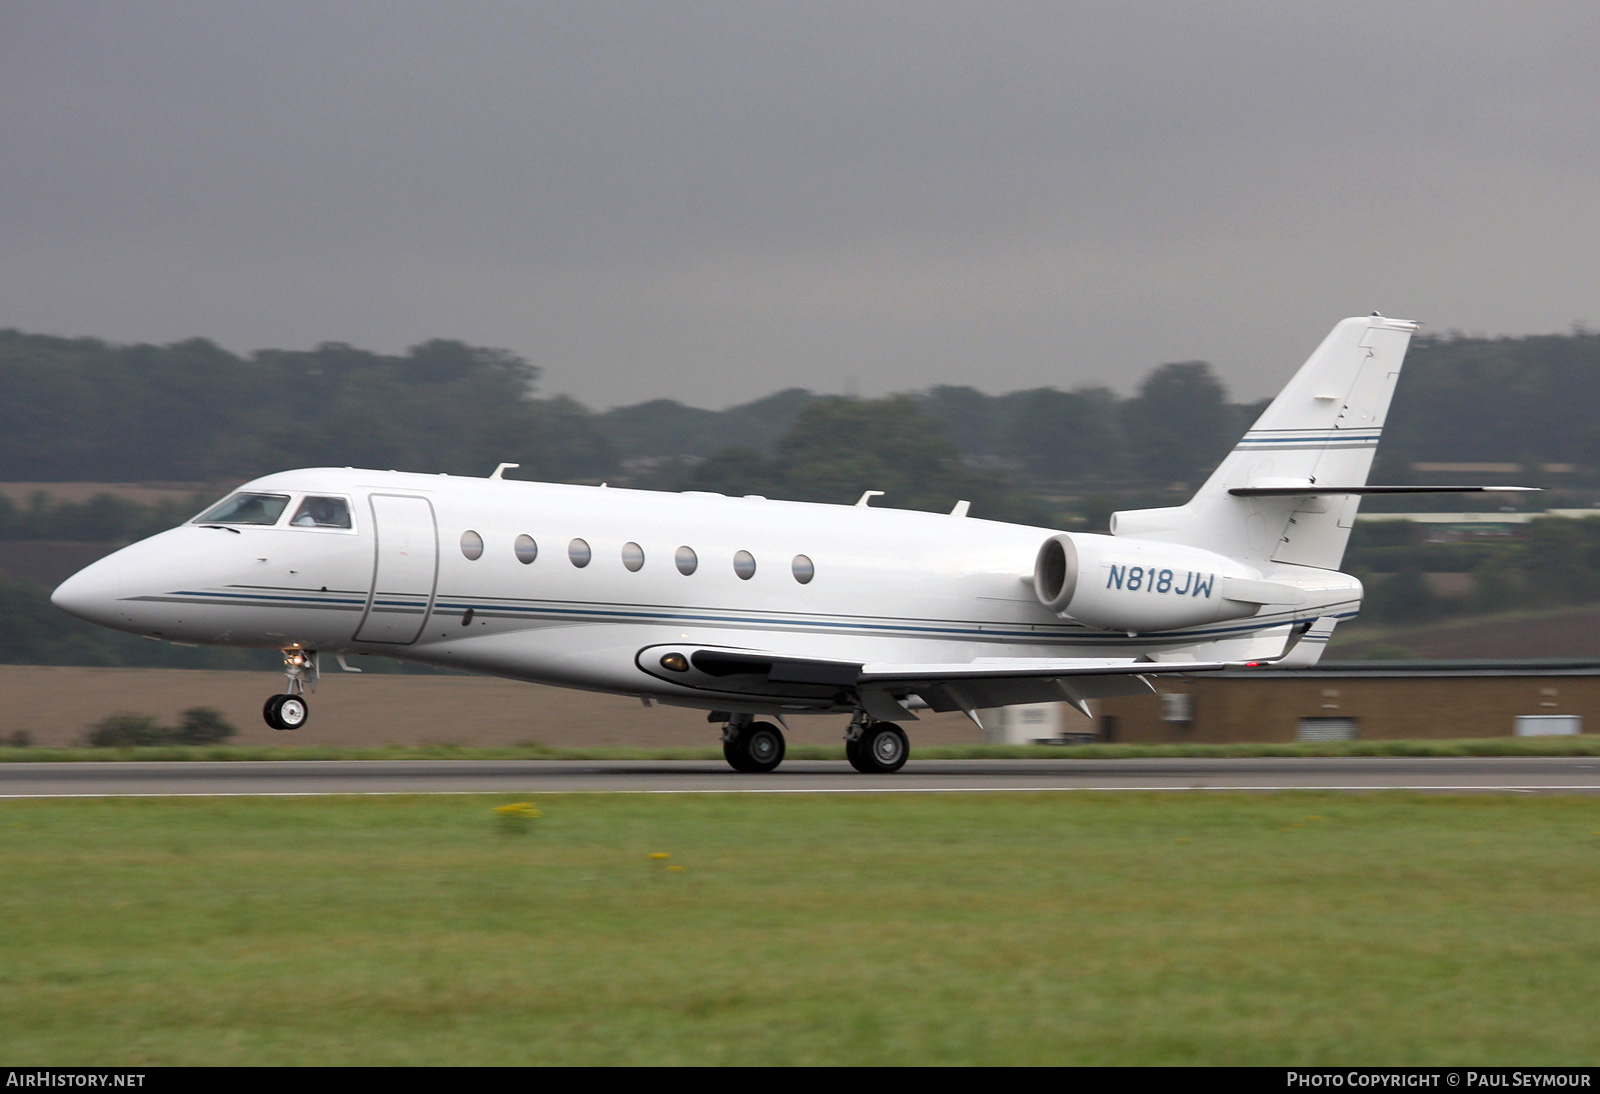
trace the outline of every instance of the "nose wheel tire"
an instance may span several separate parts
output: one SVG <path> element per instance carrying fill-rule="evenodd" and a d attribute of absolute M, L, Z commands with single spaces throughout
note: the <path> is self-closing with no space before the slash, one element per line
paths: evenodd
<path fill-rule="evenodd" d="M 786 752 L 784 737 L 778 726 L 767 722 L 752 722 L 737 729 L 731 739 L 724 739 L 724 757 L 732 768 L 743 773 L 765 773 L 773 771 L 781 764 Z"/>
<path fill-rule="evenodd" d="M 875 722 L 865 728 L 857 739 L 846 739 L 846 756 L 852 767 L 860 772 L 870 774 L 888 774 L 898 771 L 909 757 L 909 742 L 903 730 L 893 722 Z"/>
<path fill-rule="evenodd" d="M 264 720 L 274 730 L 296 730 L 305 724 L 309 715 L 308 703 L 303 696 L 294 694 L 280 694 L 269 697 L 263 709 Z"/>

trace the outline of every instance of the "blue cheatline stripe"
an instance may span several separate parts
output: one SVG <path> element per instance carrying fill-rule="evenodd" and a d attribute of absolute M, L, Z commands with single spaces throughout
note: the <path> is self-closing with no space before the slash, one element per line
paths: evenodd
<path fill-rule="evenodd" d="M 1355 448 L 1376 446 L 1379 442 L 1379 438 L 1334 438 L 1323 440 L 1307 438 L 1294 438 L 1242 439 L 1237 447 L 1258 448 L 1276 448 L 1312 450 L 1328 448 Z"/>
<path fill-rule="evenodd" d="M 1264 431 L 1248 433 L 1237 443 L 1242 446 L 1246 445 L 1255 446 L 1290 443 L 1303 444 L 1375 444 L 1381 439 L 1382 429 L 1364 429 L 1360 430 L 1298 430 Z"/>
<path fill-rule="evenodd" d="M 1245 437 L 1276 435 L 1332 436 L 1361 434 L 1374 435 L 1381 433 L 1383 426 L 1351 427 L 1327 426 L 1264 428 L 1248 430 Z"/>
<path fill-rule="evenodd" d="M 811 633 L 894 634 L 938 636 L 988 641 L 1025 641 L 1042 645 L 1146 645 L 1153 641 L 1175 643 L 1262 631 L 1295 622 L 1297 617 L 1287 612 L 1183 630 L 1150 632 L 1131 637 L 1120 633 L 1091 631 L 1077 624 L 1036 624 L 1046 630 L 997 629 L 996 625 L 904 619 L 875 620 L 868 617 L 791 617 L 758 613 L 726 614 L 668 609 L 649 610 L 635 605 L 611 604 L 580 608 L 551 604 L 490 602 L 493 598 L 472 601 L 440 600 L 435 605 L 435 614 L 460 614 L 470 609 L 479 617 L 570 622 L 574 621 L 643 622 L 677 625 L 701 624 L 732 625 L 771 630 L 798 630 Z M 161 597 L 140 597 L 131 599 L 227 605 L 298 606 L 342 611 L 365 604 L 365 600 L 270 593 L 207 592 L 184 590 Z M 380 600 L 379 606 L 415 615 L 426 603 Z M 1354 618 L 1356 611 L 1352 610 L 1333 616 L 1338 619 Z"/>
<path fill-rule="evenodd" d="M 347 604 L 363 606 L 367 603 L 367 597 L 363 594 L 356 599 L 331 595 L 291 593 L 285 591 L 240 593 L 211 591 L 178 590 L 168 595 L 175 597 L 207 597 L 215 599 L 229 599 L 237 601 L 261 601 L 301 603 L 315 605 L 332 605 Z M 142 597 L 133 599 L 158 599 Z M 426 596 L 421 599 L 426 604 Z"/>

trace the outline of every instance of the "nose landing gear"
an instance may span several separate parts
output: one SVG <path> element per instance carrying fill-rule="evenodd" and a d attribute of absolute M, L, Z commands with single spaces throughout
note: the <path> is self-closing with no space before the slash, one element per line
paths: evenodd
<path fill-rule="evenodd" d="M 295 730 L 305 723 L 309 715 L 308 704 L 302 695 L 284 693 L 271 696 L 267 699 L 263 712 L 266 723 L 273 728 L 279 730 Z"/>
<path fill-rule="evenodd" d="M 266 724 L 276 730 L 295 730 L 304 725 L 309 716 L 309 707 L 305 695 L 307 691 L 314 691 L 319 677 L 318 656 L 316 651 L 291 648 L 282 651 L 287 685 L 287 692 L 269 697 L 264 705 L 263 714 Z"/>

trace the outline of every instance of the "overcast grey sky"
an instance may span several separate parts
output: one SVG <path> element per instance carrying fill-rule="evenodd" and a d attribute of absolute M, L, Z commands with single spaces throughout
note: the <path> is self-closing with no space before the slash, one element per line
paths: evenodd
<path fill-rule="evenodd" d="M 545 369 L 542 387 L 601 408 L 661 396 L 718 408 L 790 386 L 871 394 L 964 382 L 992 391 L 1102 383 L 1127 391 L 1158 362 L 1209 359 L 1240 400 L 1270 394 L 1340 316 L 1377 310 L 1471 333 L 1546 333 L 1600 321 L 1600 3 L 1344 3 L 485 3 L 98 3 L 4 0 L 0 4 L 0 327 L 128 342 L 208 337 L 238 352 L 340 341 L 390 353 L 435 336 L 512 349 Z"/>

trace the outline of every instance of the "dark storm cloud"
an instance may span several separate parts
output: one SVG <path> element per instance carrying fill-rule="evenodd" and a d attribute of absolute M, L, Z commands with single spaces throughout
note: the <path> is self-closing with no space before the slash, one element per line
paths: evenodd
<path fill-rule="evenodd" d="M 545 387 L 604 405 L 661 395 L 717 406 L 792 385 L 877 391 L 966 382 L 996 390 L 1105 381 L 1124 388 L 1160 360 L 1211 358 L 1243 397 L 1269 391 L 1340 315 L 1376 308 L 1478 332 L 1543 332 L 1595 317 L 1590 261 L 1600 230 L 1599 68 L 1586 56 L 1600 26 L 1593 6 L 1056 4 L 91 5 L 10 3 L 0 13 L 0 325 L 124 340 L 209 336 L 237 350 L 342 340 L 389 351 L 434 336 L 507 346 L 546 367 Z"/>

